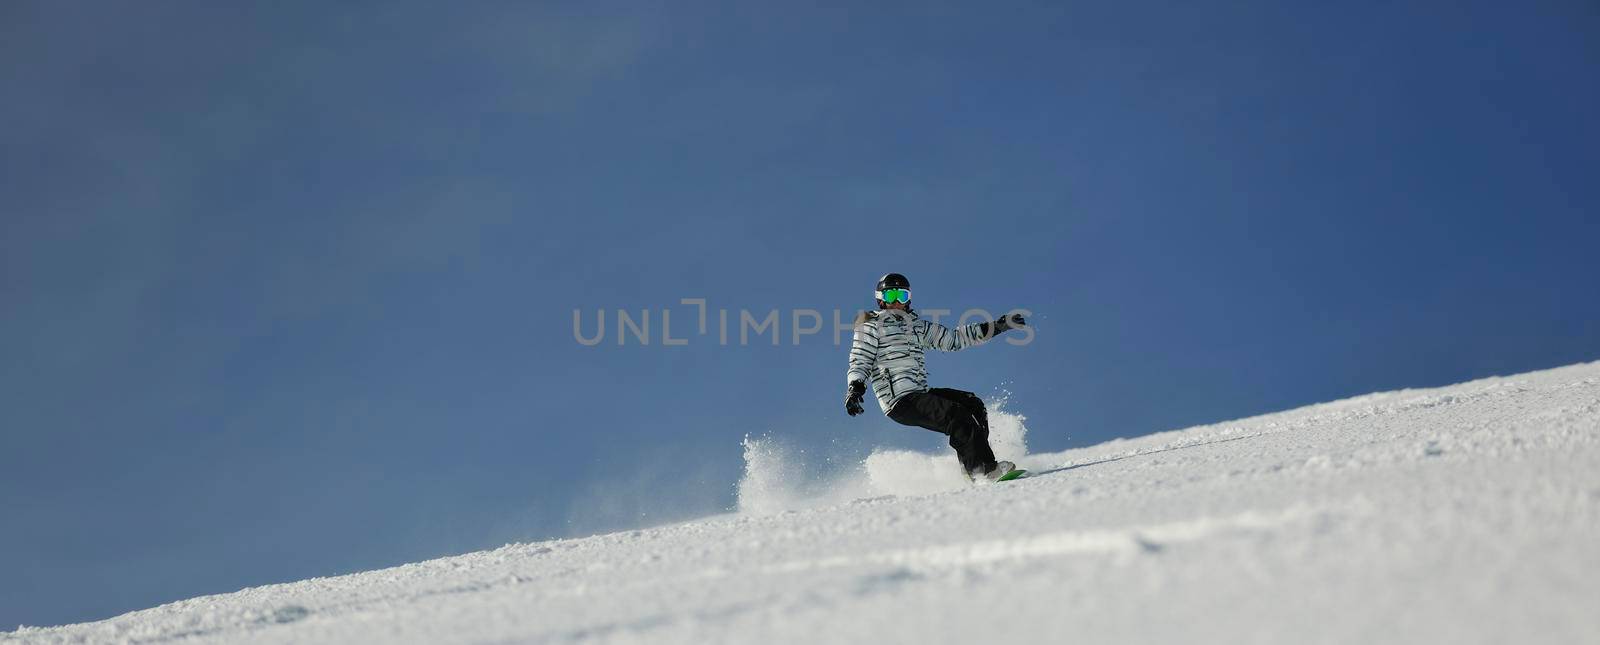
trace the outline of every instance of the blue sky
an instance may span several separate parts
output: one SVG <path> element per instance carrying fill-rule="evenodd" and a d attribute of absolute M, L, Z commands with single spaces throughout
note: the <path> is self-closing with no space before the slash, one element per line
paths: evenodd
<path fill-rule="evenodd" d="M 879 274 L 907 273 L 921 308 L 1035 311 L 1034 342 L 930 357 L 934 384 L 1010 396 L 1010 408 L 1028 416 L 1033 449 L 1056 450 L 1386 389 L 1437 385 L 1600 358 L 1597 237 L 1600 232 L 1600 16 L 1590 2 L 1455 4 L 1450 11 L 1385 3 L 1062 3 L 815 9 L 741 3 L 676 5 L 152 4 L 8 3 L 0 14 L 0 518 L 0 626 L 90 620 L 199 594 L 371 568 L 493 546 L 691 518 L 730 507 L 744 434 L 766 434 L 849 458 L 879 446 L 939 447 L 931 433 L 841 411 L 846 351 L 824 333 L 793 344 L 724 347 L 692 334 L 690 297 L 737 312 L 788 311 L 863 307 Z M 671 309 L 680 347 L 576 343 L 572 311 Z"/>

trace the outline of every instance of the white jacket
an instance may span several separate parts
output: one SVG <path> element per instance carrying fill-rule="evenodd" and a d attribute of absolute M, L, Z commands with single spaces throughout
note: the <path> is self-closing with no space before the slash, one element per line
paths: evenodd
<path fill-rule="evenodd" d="M 934 322 L 921 319 L 915 312 L 886 309 L 866 313 L 856 324 L 850 352 L 847 382 L 870 381 L 881 408 L 887 414 L 902 397 L 909 393 L 928 390 L 928 381 L 923 352 L 925 347 L 945 351 L 956 351 L 986 342 L 987 322 L 966 325 L 954 330 Z"/>

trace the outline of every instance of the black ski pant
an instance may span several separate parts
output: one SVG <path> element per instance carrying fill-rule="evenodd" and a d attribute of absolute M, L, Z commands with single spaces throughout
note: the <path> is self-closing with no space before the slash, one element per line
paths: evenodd
<path fill-rule="evenodd" d="M 996 467 L 996 460 L 988 440 L 989 426 L 983 401 L 974 393 L 948 388 L 934 388 L 904 395 L 893 407 L 887 416 L 902 425 L 917 426 L 948 435 L 950 445 L 956 452 L 961 465 L 969 472 L 986 473 Z"/>

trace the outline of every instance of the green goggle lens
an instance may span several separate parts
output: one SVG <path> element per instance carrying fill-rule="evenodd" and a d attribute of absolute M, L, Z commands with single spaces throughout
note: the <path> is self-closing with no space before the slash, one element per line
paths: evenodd
<path fill-rule="evenodd" d="M 910 296 L 909 290 L 903 289 L 886 289 L 881 292 L 881 299 L 886 303 L 909 302 Z"/>

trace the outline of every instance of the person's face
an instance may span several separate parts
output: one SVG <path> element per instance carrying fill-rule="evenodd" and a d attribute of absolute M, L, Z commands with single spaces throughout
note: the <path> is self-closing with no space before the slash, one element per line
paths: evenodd
<path fill-rule="evenodd" d="M 911 291 L 907 288 L 888 288 L 877 291 L 878 298 L 884 309 L 890 309 L 900 311 L 905 311 L 909 309 L 909 300 L 911 296 Z"/>

